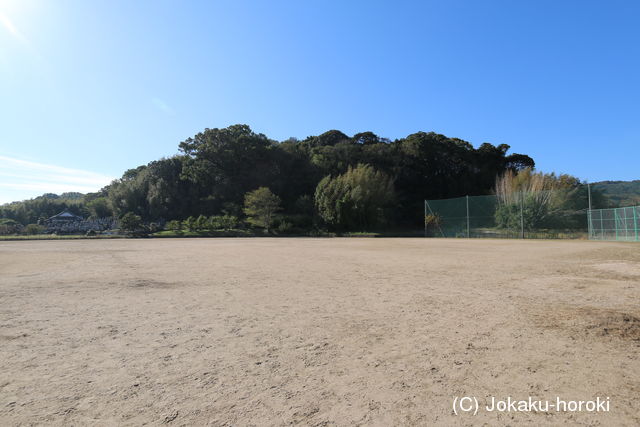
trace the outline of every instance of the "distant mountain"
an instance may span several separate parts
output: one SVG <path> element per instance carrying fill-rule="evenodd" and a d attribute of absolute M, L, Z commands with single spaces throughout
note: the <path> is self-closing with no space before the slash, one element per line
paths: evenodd
<path fill-rule="evenodd" d="M 640 180 L 636 180 L 632 181 L 603 181 L 592 184 L 592 188 L 602 191 L 611 201 L 614 207 L 635 206 L 640 205 Z"/>
<path fill-rule="evenodd" d="M 59 194 L 50 193 L 46 193 L 41 196 L 36 197 L 36 199 L 40 198 L 55 199 L 78 200 L 82 199 L 85 195 L 83 193 L 75 192 L 68 192 L 57 195 Z"/>
<path fill-rule="evenodd" d="M 13 206 L 22 204 L 26 202 L 43 201 L 72 202 L 82 202 L 85 196 L 85 194 L 77 192 L 67 192 L 59 194 L 51 193 L 46 193 L 35 197 L 31 199 L 10 202 L 4 203 L 0 203 L 0 207 Z"/>

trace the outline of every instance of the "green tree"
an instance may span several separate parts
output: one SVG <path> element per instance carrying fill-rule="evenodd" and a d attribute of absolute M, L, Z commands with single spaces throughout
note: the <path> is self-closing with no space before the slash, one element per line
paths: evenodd
<path fill-rule="evenodd" d="M 129 212 L 122 216 L 119 222 L 120 222 L 120 228 L 125 231 L 132 233 L 140 230 L 143 225 L 141 217 L 137 215 L 132 212 Z"/>
<path fill-rule="evenodd" d="M 185 161 L 181 175 L 205 191 L 205 196 L 200 198 L 202 202 L 209 202 L 211 206 L 206 206 L 207 210 L 219 211 L 227 203 L 242 203 L 242 196 L 250 189 L 266 185 L 274 179 L 274 173 L 279 170 L 274 163 L 275 146 L 265 135 L 255 133 L 246 125 L 235 125 L 222 129 L 208 129 L 180 143 L 179 148 L 185 155 Z"/>
<path fill-rule="evenodd" d="M 86 203 L 86 206 L 90 213 L 92 218 L 100 218 L 109 217 L 113 215 L 111 208 L 110 208 L 108 199 L 105 197 L 98 197 Z"/>
<path fill-rule="evenodd" d="M 200 188 L 187 180 L 181 177 L 184 159 L 184 156 L 176 156 L 152 162 L 147 165 L 148 171 L 146 178 L 148 182 L 148 190 L 146 196 L 146 201 L 148 208 L 148 216 L 153 219 L 166 218 L 184 218 L 195 210 L 200 208 L 199 204 Z"/>
<path fill-rule="evenodd" d="M 370 131 L 358 133 L 351 138 L 354 143 L 366 145 L 378 144 L 379 143 L 384 142 L 379 136 L 374 133 Z"/>
<path fill-rule="evenodd" d="M 316 207 L 320 216 L 326 223 L 335 228 L 347 230 L 362 230 L 380 225 L 385 221 L 385 209 L 394 199 L 394 192 L 393 181 L 388 175 L 376 170 L 371 166 L 361 164 L 354 168 L 349 168 L 346 173 L 335 177 L 328 176 L 321 180 L 316 189 L 315 198 Z"/>
<path fill-rule="evenodd" d="M 280 206 L 281 200 L 277 195 L 273 194 L 269 188 L 265 187 L 261 187 L 253 191 L 249 192 L 245 195 L 244 212 L 247 216 L 250 223 L 263 227 L 269 232 L 271 226 L 274 220 L 275 215 L 281 208 Z"/>
<path fill-rule="evenodd" d="M 342 132 L 338 130 L 330 130 L 320 135 L 306 138 L 305 142 L 312 146 L 332 146 L 342 142 L 351 142 L 351 139 L 347 135 Z"/>

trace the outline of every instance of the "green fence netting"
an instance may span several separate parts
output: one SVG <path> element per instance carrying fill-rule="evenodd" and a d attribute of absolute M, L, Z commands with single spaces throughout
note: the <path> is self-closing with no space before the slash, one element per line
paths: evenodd
<path fill-rule="evenodd" d="M 587 238 L 588 234 L 587 214 L 588 208 L 588 199 L 576 197 L 567 191 L 539 191 L 535 192 L 516 192 L 501 196 L 492 195 L 459 197 L 457 198 L 425 201 L 425 236 L 436 237 L 465 237 L 514 238 Z"/>
<path fill-rule="evenodd" d="M 632 241 L 640 241 L 640 206 L 628 207 L 590 210 L 588 213 L 589 238 L 593 240 Z"/>

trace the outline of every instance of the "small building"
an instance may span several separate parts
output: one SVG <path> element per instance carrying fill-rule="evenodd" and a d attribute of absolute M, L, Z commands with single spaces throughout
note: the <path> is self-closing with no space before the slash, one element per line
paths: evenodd
<path fill-rule="evenodd" d="M 66 210 L 55 215 L 51 217 L 46 220 L 47 223 L 64 223 L 76 221 L 82 221 L 83 217 L 74 214 Z"/>

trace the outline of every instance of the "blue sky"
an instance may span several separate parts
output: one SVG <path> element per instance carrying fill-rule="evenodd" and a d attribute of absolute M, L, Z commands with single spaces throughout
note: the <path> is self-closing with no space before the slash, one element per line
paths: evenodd
<path fill-rule="evenodd" d="M 304 137 L 337 128 L 348 134 L 369 130 L 392 140 L 423 129 L 461 138 L 477 146 L 483 142 L 511 144 L 512 150 L 534 156 L 539 170 L 569 173 L 586 180 L 639 179 L 640 139 L 640 1 L 586 1 L 286 1 L 0 0 L 0 203 L 50 192 L 95 190 L 125 170 L 177 152 L 178 143 L 203 129 L 243 123 L 273 138 Z"/>

